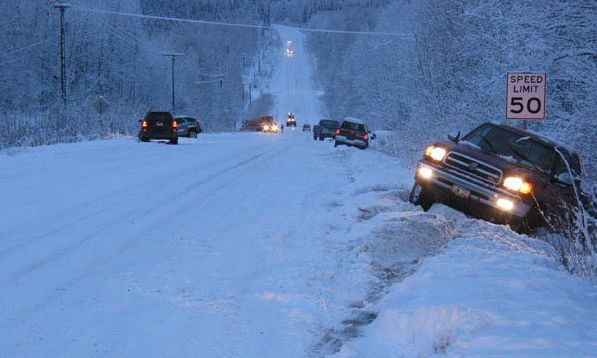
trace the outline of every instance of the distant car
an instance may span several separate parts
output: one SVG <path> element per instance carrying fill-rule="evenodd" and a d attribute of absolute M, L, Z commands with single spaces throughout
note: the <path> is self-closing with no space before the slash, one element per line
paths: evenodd
<path fill-rule="evenodd" d="M 309 124 L 304 124 L 302 128 L 303 131 L 307 131 L 310 132 L 311 130 L 311 125 Z"/>
<path fill-rule="evenodd" d="M 170 112 L 148 112 L 140 122 L 139 140 L 143 142 L 146 142 L 153 139 L 169 140 L 171 144 L 178 144 L 178 124 Z"/>
<path fill-rule="evenodd" d="M 251 131 L 264 132 L 277 133 L 279 129 L 278 125 L 272 116 L 262 116 L 243 121 L 242 130 L 245 131 Z"/>
<path fill-rule="evenodd" d="M 322 141 L 326 138 L 334 138 L 336 134 L 336 131 L 340 125 L 340 122 L 336 120 L 324 119 L 319 121 L 319 123 L 313 127 L 313 138 L 314 140 L 318 139 Z"/>
<path fill-rule="evenodd" d="M 262 131 L 266 133 L 278 133 L 279 129 L 279 128 L 277 124 L 278 123 L 272 122 L 268 124 L 264 124 L 262 128 Z"/>
<path fill-rule="evenodd" d="M 296 123 L 295 114 L 291 112 L 289 113 L 288 114 L 286 126 L 289 127 L 296 127 Z"/>
<path fill-rule="evenodd" d="M 364 122 L 360 119 L 348 117 L 344 119 L 336 131 L 335 138 L 335 146 L 341 145 L 354 146 L 360 149 L 366 149 L 369 144 L 369 132 Z"/>
<path fill-rule="evenodd" d="M 187 116 L 176 116 L 175 119 L 178 125 L 178 136 L 181 137 L 197 138 L 197 135 L 203 131 L 197 119 Z"/>

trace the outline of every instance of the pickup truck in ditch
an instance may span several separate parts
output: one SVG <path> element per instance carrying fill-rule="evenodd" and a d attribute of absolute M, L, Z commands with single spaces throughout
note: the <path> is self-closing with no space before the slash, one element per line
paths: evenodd
<path fill-rule="evenodd" d="M 321 119 L 318 124 L 313 126 L 313 139 L 322 141 L 326 138 L 334 138 L 336 134 L 336 131 L 340 125 L 340 122 L 336 120 L 326 119 Z"/>
<path fill-rule="evenodd" d="M 557 231 L 566 224 L 565 220 L 573 210 L 588 201 L 580 190 L 581 165 L 578 155 L 566 147 L 537 133 L 497 124 L 485 123 L 461 138 L 460 133 L 447 136 L 451 140 L 435 143 L 427 148 L 416 169 L 415 183 L 410 194 L 410 201 L 427 211 L 434 203 L 441 202 L 476 217 L 497 223 L 510 225 L 516 231 L 528 233 L 541 226 Z"/>

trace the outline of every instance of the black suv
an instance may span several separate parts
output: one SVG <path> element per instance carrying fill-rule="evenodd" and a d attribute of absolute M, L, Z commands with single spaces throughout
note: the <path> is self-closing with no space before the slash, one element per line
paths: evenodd
<path fill-rule="evenodd" d="M 175 119 L 177 123 L 178 127 L 178 136 L 180 137 L 197 138 L 198 133 L 202 133 L 202 129 L 197 119 L 187 116 L 176 116 Z"/>
<path fill-rule="evenodd" d="M 322 141 L 326 138 L 334 138 L 336 134 L 336 131 L 340 125 L 339 121 L 335 120 L 325 119 L 321 119 L 318 124 L 313 127 L 313 138 L 314 140 L 318 139 Z"/>
<path fill-rule="evenodd" d="M 144 142 L 146 142 L 152 139 L 165 139 L 169 140 L 171 144 L 178 144 L 178 124 L 170 112 L 148 112 L 140 122 L 141 126 L 139 134 L 139 139 Z"/>
<path fill-rule="evenodd" d="M 442 202 L 476 217 L 497 223 L 508 224 L 514 229 L 520 232 L 529 232 L 539 226 L 547 226 L 554 230 L 558 231 L 567 210 L 578 205 L 575 189 L 580 193 L 580 181 L 581 167 L 578 155 L 562 145 L 539 134 L 503 125 L 485 123 L 460 139 L 460 134 L 447 136 L 451 140 L 439 142 L 427 148 L 416 169 L 415 182 L 410 195 L 410 200 L 413 204 L 420 205 L 426 210 L 435 202 Z"/>

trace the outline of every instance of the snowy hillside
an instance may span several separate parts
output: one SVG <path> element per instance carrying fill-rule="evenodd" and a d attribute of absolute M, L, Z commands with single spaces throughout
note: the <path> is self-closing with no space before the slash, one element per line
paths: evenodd
<path fill-rule="evenodd" d="M 311 20 L 311 25 L 322 28 L 350 25 L 354 28 L 399 33 L 404 37 L 370 37 L 338 36 L 318 33 L 310 35 L 310 47 L 317 56 L 317 77 L 326 92 L 324 102 L 332 116 L 356 115 L 366 118 L 377 128 L 399 131 L 393 139 L 419 149 L 428 143 L 429 137 L 442 138 L 450 131 L 467 131 L 485 121 L 505 122 L 505 82 L 507 72 L 525 71 L 548 72 L 547 120 L 529 124 L 530 128 L 560 139 L 581 153 L 587 175 L 593 183 L 597 180 L 597 158 L 593 150 L 597 143 L 596 129 L 597 105 L 594 94 L 597 89 L 596 47 L 597 9 L 593 1 L 446 1 L 442 0 L 418 1 L 397 0 L 383 10 L 365 12 L 348 10 L 331 14 L 319 14 Z M 510 121 L 510 125 L 519 125 L 518 121 Z"/>

